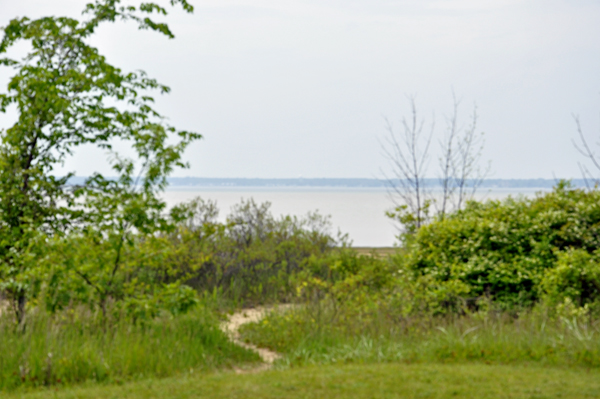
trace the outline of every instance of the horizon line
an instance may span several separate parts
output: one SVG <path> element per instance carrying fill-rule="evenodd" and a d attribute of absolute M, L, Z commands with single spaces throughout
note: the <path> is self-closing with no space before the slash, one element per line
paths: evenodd
<path fill-rule="evenodd" d="M 169 186 L 176 187 L 290 187 L 343 187 L 366 188 L 388 188 L 400 182 L 400 179 L 356 178 L 307 178 L 303 177 L 289 178 L 244 178 L 194 177 L 188 176 L 186 177 L 167 177 Z M 482 180 L 478 187 L 483 188 L 553 188 L 560 180 L 569 180 L 574 187 L 588 187 L 590 182 L 582 178 L 577 179 L 539 178 L 490 178 Z M 423 184 L 432 188 L 440 185 L 440 178 L 423 178 Z M 69 179 L 71 183 L 80 184 L 88 177 L 80 176 L 74 176 Z M 473 187 L 474 179 L 467 179 L 467 187 Z M 116 177 L 107 176 L 110 180 Z"/>

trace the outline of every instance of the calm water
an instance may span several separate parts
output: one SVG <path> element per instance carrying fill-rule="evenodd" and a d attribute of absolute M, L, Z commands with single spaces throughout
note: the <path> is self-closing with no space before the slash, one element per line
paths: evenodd
<path fill-rule="evenodd" d="M 170 206 L 187 201 L 198 196 L 216 201 L 220 210 L 220 219 L 224 220 L 233 205 L 239 203 L 241 199 L 253 198 L 257 202 L 270 201 L 273 215 L 304 215 L 310 211 L 318 210 L 322 215 L 330 215 L 334 233 L 339 229 L 342 233 L 347 233 L 355 246 L 393 246 L 397 232 L 395 224 L 385 217 L 385 211 L 392 208 L 392 203 L 384 189 L 343 188 L 271 187 L 254 187 L 250 188 L 236 187 L 229 188 L 219 187 L 172 187 L 164 193 L 164 198 Z M 521 194 L 530 196 L 540 189 L 497 189 L 493 191 L 483 191 L 477 195 L 478 199 L 492 199 Z"/>

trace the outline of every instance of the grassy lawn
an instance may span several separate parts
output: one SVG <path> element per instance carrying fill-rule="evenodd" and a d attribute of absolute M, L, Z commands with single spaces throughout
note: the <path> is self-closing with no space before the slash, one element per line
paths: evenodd
<path fill-rule="evenodd" d="M 28 398 L 141 398 L 145 399 L 160 398 L 325 398 L 559 398 L 600 398 L 600 371 L 596 369 L 590 370 L 527 366 L 501 366 L 469 363 L 449 365 L 435 364 L 384 364 L 329 366 L 316 366 L 269 371 L 255 374 L 238 374 L 227 372 L 199 375 L 195 374 L 159 380 L 149 380 L 121 385 L 95 385 L 3 394 L 5 399 Z"/>

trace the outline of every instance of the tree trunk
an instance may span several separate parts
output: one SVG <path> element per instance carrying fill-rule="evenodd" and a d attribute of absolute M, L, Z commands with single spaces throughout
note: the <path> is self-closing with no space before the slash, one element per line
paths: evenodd
<path fill-rule="evenodd" d="M 23 326 L 24 324 L 27 298 L 25 293 L 23 290 L 19 290 L 14 299 L 14 308 L 18 326 Z"/>

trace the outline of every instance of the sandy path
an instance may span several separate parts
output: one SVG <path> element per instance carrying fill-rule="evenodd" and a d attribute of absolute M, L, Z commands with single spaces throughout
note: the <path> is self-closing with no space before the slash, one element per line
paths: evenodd
<path fill-rule="evenodd" d="M 238 345 L 258 353 L 265 364 L 249 370 L 235 369 L 236 372 L 241 373 L 257 372 L 270 369 L 274 361 L 280 358 L 281 355 L 268 349 L 258 347 L 254 345 L 246 343 L 240 340 L 238 330 L 243 324 L 260 321 L 265 315 L 273 311 L 285 311 L 294 305 L 279 305 L 274 307 L 260 307 L 241 310 L 231 315 L 226 322 L 221 324 L 221 328 L 230 338 L 234 343 Z"/>
<path fill-rule="evenodd" d="M 1 315 L 5 312 L 9 311 L 10 309 L 10 303 L 8 300 L 0 299 L 0 315 Z"/>

